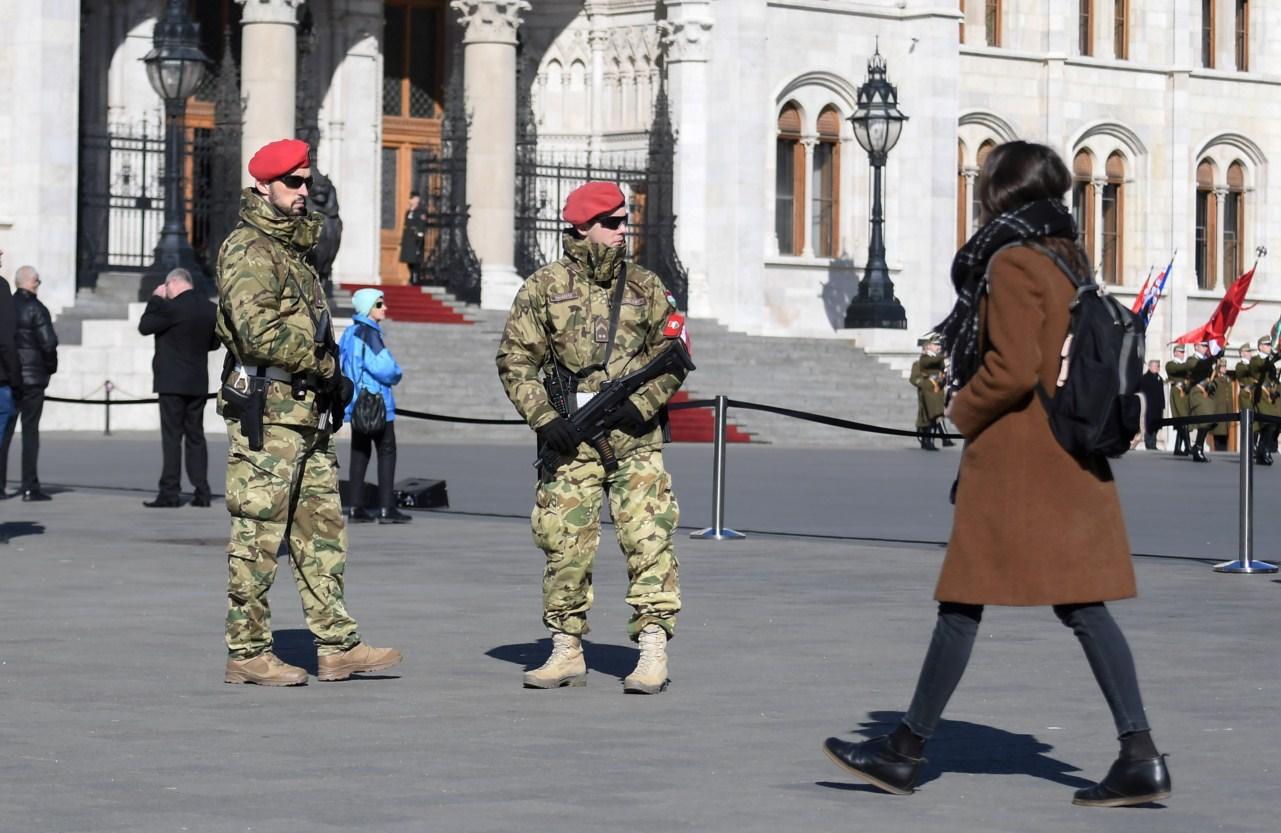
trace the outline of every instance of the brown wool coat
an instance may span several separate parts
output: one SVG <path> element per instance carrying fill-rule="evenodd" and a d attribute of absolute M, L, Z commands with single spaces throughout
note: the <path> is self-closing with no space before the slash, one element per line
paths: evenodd
<path fill-rule="evenodd" d="M 1067 454 L 1055 439 L 1034 389 L 1037 379 L 1052 392 L 1059 369 L 1059 356 L 1067 331 L 1074 287 L 1050 259 L 1024 246 L 1003 251 L 993 259 L 989 292 L 981 308 L 985 351 L 980 371 L 952 398 L 951 419 L 966 439 L 960 466 L 953 530 L 935 596 L 940 601 L 1003 605 L 1044 605 L 1104 601 L 1132 597 L 1136 591 L 1129 544 L 1116 487 L 1104 457 L 1086 463 Z"/>

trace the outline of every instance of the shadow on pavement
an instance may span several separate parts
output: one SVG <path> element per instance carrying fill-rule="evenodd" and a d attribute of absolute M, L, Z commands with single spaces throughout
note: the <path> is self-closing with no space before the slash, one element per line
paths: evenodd
<path fill-rule="evenodd" d="M 637 660 L 637 648 L 628 646 L 596 643 L 584 639 L 583 646 L 585 660 L 589 670 L 623 679 L 633 670 Z M 543 639 L 536 642 L 504 645 L 490 649 L 485 655 L 496 659 L 522 665 L 526 671 L 541 666 L 551 653 L 551 639 Z"/>
<path fill-rule="evenodd" d="M 39 523 L 24 521 L 0 522 L 0 543 L 8 543 L 10 539 L 24 536 L 41 535 L 45 533 L 45 527 Z"/>
<path fill-rule="evenodd" d="M 310 676 L 317 676 L 318 670 L 314 638 L 308 629 L 290 629 L 273 631 L 274 652 L 278 658 L 287 663 L 305 669 Z"/>
<path fill-rule="evenodd" d="M 934 737 L 928 744 L 926 752 L 927 761 L 921 772 L 917 786 L 923 785 L 947 773 L 991 774 L 1024 774 L 1074 788 L 1089 787 L 1095 782 L 1072 774 L 1080 771 L 1078 767 L 1047 755 L 1054 747 L 1032 735 L 1012 733 L 993 727 L 962 721 L 942 720 Z M 898 725 L 902 717 L 901 712 L 880 711 L 871 713 L 854 732 L 868 738 L 887 734 Z M 821 781 L 817 785 L 841 790 L 882 792 L 868 784 Z M 1105 770 L 1112 750 L 1107 750 L 1099 765 Z"/>

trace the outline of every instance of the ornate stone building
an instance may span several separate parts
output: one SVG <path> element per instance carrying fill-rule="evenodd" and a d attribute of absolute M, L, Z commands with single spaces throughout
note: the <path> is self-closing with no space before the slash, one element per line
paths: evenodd
<path fill-rule="evenodd" d="M 467 236 L 479 262 L 479 299 L 485 307 L 504 308 L 530 264 L 555 255 L 556 214 L 563 191 L 587 174 L 622 178 L 639 228 L 635 255 L 661 262 L 693 313 L 754 334 L 853 338 L 874 350 L 900 354 L 945 314 L 953 297 L 947 277 L 951 254 L 974 228 L 973 178 L 990 146 L 1019 136 L 1058 148 L 1078 178 L 1071 199 L 1102 280 L 1127 298 L 1176 251 L 1173 281 L 1154 325 L 1151 352 L 1172 335 L 1203 322 L 1223 290 L 1281 230 L 1281 183 L 1269 177 L 1270 160 L 1281 154 L 1281 4 L 1244 0 L 229 0 L 191 2 L 216 72 L 188 106 L 192 241 L 207 254 L 225 232 L 228 196 L 243 184 L 243 154 L 271 138 L 297 132 L 315 141 L 318 166 L 337 188 L 345 230 L 333 273 L 340 282 L 405 281 L 395 250 L 410 190 L 441 191 L 450 157 L 460 165 L 452 208 L 467 211 Z M 0 47 L 0 89 L 10 104 L 0 116 L 0 244 L 9 259 L 41 266 L 51 307 L 66 307 L 97 270 L 143 267 L 158 232 L 154 153 L 161 107 L 138 60 L 150 49 L 158 0 L 8 0 Z M 879 48 L 909 120 L 887 163 L 885 189 L 887 257 L 909 323 L 906 331 L 843 331 L 840 326 L 866 260 L 870 198 L 869 167 L 848 123 L 870 54 Z M 1281 286 L 1264 262 L 1239 334 L 1260 333 L 1281 312 Z"/>

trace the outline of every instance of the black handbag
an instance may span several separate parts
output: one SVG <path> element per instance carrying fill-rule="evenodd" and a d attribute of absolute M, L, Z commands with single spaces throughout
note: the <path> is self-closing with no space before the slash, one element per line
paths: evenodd
<path fill-rule="evenodd" d="M 386 405 L 382 394 L 362 388 L 359 393 L 353 406 L 351 423 L 353 431 L 363 434 L 372 435 L 381 434 L 386 426 Z"/>

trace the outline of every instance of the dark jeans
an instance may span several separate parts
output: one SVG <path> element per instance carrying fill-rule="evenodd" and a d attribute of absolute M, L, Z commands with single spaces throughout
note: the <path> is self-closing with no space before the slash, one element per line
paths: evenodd
<path fill-rule="evenodd" d="M 11 441 L 19 418 L 21 419 L 22 435 L 21 476 L 20 491 L 39 490 L 40 486 L 37 470 L 39 447 L 39 424 L 42 414 L 45 392 L 44 388 L 23 388 L 21 396 L 15 397 L 12 410 L 0 444 L 0 489 L 4 488 L 7 481 L 7 465 Z"/>
<path fill-rule="evenodd" d="M 1055 605 L 1053 610 L 1062 622 L 1073 630 L 1082 646 L 1095 677 L 1112 713 L 1118 735 L 1149 730 L 1136 677 L 1134 662 L 1126 640 L 1103 603 Z M 914 733 L 924 738 L 932 737 L 943 711 L 961 678 L 968 663 L 984 606 L 944 602 L 939 604 L 939 615 L 912 702 L 903 721 Z"/>
<path fill-rule="evenodd" d="M 207 399 L 203 396 L 160 393 L 159 397 L 162 449 L 162 472 L 159 481 L 158 496 L 177 498 L 181 490 L 182 452 L 185 451 L 187 473 L 196 497 L 209 498 L 210 488 L 207 478 L 207 449 L 203 428 L 203 415 Z"/>
<path fill-rule="evenodd" d="M 1155 450 L 1157 447 L 1157 434 L 1156 430 L 1148 430 L 1150 431 L 1145 431 L 1143 437 L 1146 450 Z"/>
<path fill-rule="evenodd" d="M 371 445 L 377 448 L 379 495 L 380 508 L 390 509 L 395 507 L 394 481 L 396 461 L 395 421 L 388 421 L 380 434 L 364 434 L 353 430 L 351 436 L 351 453 L 349 478 L 351 486 L 351 508 L 356 509 L 363 508 L 363 484 L 371 453 Z"/>

